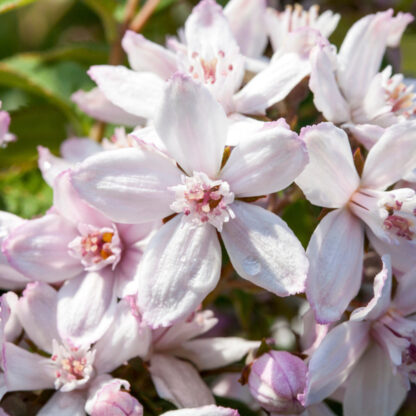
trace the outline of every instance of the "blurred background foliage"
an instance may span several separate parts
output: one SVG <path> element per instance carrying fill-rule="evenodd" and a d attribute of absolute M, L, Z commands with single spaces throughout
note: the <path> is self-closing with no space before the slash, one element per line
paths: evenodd
<path fill-rule="evenodd" d="M 11 113 L 11 130 L 19 139 L 0 151 L 0 209 L 28 218 L 43 214 L 51 206 L 52 192 L 43 180 L 37 167 L 37 145 L 46 146 L 58 155 L 60 142 L 69 137 L 94 137 L 102 126 L 80 112 L 70 99 L 72 93 L 80 89 L 89 90 L 93 85 L 86 72 L 90 65 L 112 62 L 112 52 L 119 41 L 127 0 L 0 0 L 0 97 L 4 109 Z M 298 299 L 282 301 L 266 293 L 249 293 L 237 284 L 229 285 L 227 290 L 213 294 L 206 303 L 213 304 L 223 315 L 222 324 L 215 331 L 229 335 L 237 333 L 253 339 L 276 335 L 276 316 L 286 316 L 289 321 L 296 313 L 299 303 Z M 365 14 L 392 7 L 397 11 L 416 12 L 416 0 L 342 0 L 317 0 L 323 10 L 328 9 L 341 13 L 342 18 L 330 41 L 339 46 L 350 25 Z M 167 35 L 174 35 L 183 23 L 198 0 L 161 0 L 154 12 L 143 28 L 142 33 L 151 40 L 163 43 Z M 298 198 L 282 210 L 282 215 L 305 246 L 318 221 L 320 209 L 313 207 L 302 198 Z M 408 77 L 416 77 L 416 26 L 413 22 L 405 33 L 400 49 L 388 51 L 387 61 Z M 319 121 L 319 115 L 314 109 L 310 95 L 301 102 L 299 110 L 300 120 L 285 112 L 285 103 L 276 109 L 280 114 L 291 118 L 294 129 Z M 415 399 L 413 393 L 400 414 L 404 416 L 416 415 Z M 155 396 L 146 397 L 145 389 L 137 389 L 138 397 L 151 408 Z M 222 404 L 234 405 L 240 408 L 242 416 L 253 416 L 253 412 L 241 405 L 222 400 Z M 114 126 L 106 125 L 104 135 L 111 136 Z M 292 188 L 289 194 L 280 194 L 281 199 L 294 194 Z M 293 2 L 281 1 L 280 7 Z M 312 2 L 300 2 L 307 8 Z M 169 408 L 163 402 L 158 408 Z M 278 1 L 271 3 L 278 8 Z M 224 6 L 227 0 L 220 0 Z M 139 2 L 138 9 L 144 4 Z M 127 63 L 124 56 L 122 62 Z"/>

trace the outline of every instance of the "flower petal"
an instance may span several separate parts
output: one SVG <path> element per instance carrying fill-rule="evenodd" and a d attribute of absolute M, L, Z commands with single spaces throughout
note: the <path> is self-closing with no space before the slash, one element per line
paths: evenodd
<path fill-rule="evenodd" d="M 393 303 L 396 307 L 404 316 L 412 314 L 416 311 L 416 266 L 406 273 L 400 278 L 395 294 Z"/>
<path fill-rule="evenodd" d="M 80 90 L 71 95 L 71 100 L 85 113 L 91 117 L 102 121 L 119 125 L 136 126 L 143 123 L 144 121 L 143 117 L 131 114 L 128 112 L 117 106 L 110 101 L 99 88 L 95 88 L 87 92 Z"/>
<path fill-rule="evenodd" d="M 214 289 L 218 282 L 221 266 L 221 248 L 214 227 L 208 224 L 195 227 L 191 222 L 186 221 L 182 215 L 178 215 L 162 227 L 151 240 L 144 254 L 138 273 L 138 305 L 144 321 L 154 327 L 167 326 L 181 319 L 188 317 L 198 306 L 210 291 Z"/>
<path fill-rule="evenodd" d="M 163 79 L 168 79 L 177 69 L 177 61 L 174 53 L 167 49 L 155 43 L 148 40 L 142 35 L 130 30 L 127 30 L 122 40 L 122 46 L 128 57 L 129 63 L 133 70 L 141 72 L 142 71 L 154 73 Z"/>
<path fill-rule="evenodd" d="M 96 416 L 143 416 L 143 408 L 136 398 L 129 394 L 130 384 L 125 380 L 112 378 L 107 375 L 102 375 L 95 378 L 88 392 L 88 399 L 86 403 L 85 408 L 89 415 Z"/>
<path fill-rule="evenodd" d="M 361 285 L 362 276 L 364 232 L 361 222 L 349 213 L 347 209 L 333 211 L 325 216 L 315 230 L 310 240 L 307 250 L 310 266 L 306 287 L 307 298 L 314 310 L 317 321 L 322 324 L 333 322 L 339 319 L 352 299 L 357 295 Z"/>
<path fill-rule="evenodd" d="M 17 311 L 20 321 L 27 334 L 32 341 L 45 352 L 52 353 L 52 339 L 59 339 L 57 327 L 57 293 L 52 287 L 45 283 L 41 282 L 35 282 L 29 283 L 23 293 L 23 296 L 19 299 Z"/>
<path fill-rule="evenodd" d="M 240 51 L 228 21 L 220 5 L 214 0 L 202 0 L 195 7 L 185 23 L 184 34 L 188 55 L 185 62 L 190 65 L 189 70 L 195 78 L 203 82 L 213 95 L 229 112 L 234 92 L 242 85 L 244 74 L 244 58 Z M 187 72 L 189 68 L 184 68 Z"/>
<path fill-rule="evenodd" d="M 89 138 L 82 138 L 74 137 L 66 140 L 61 144 L 60 148 L 60 152 L 63 158 L 68 161 L 73 163 L 82 161 L 88 157 L 100 152 L 103 151 L 103 147 L 97 142 Z"/>
<path fill-rule="evenodd" d="M 86 400 L 85 393 L 82 391 L 63 392 L 57 391 L 40 410 L 37 414 L 37 416 L 86 416 L 84 408 Z"/>
<path fill-rule="evenodd" d="M 322 112 L 326 119 L 332 122 L 337 123 L 346 122 L 350 120 L 350 109 L 338 86 L 335 74 L 335 64 L 336 56 L 335 52 L 330 45 L 322 44 L 313 48 L 310 55 L 311 67 L 311 72 L 309 86 L 314 95 L 313 101 L 317 109 Z"/>
<path fill-rule="evenodd" d="M 331 330 L 314 353 L 311 358 L 308 365 L 309 371 L 307 377 L 307 385 L 303 399 L 306 405 L 315 404 L 320 402 L 334 392 L 346 379 L 368 345 L 369 339 L 369 324 L 364 322 L 344 322 Z"/>
<path fill-rule="evenodd" d="M 256 115 L 263 115 L 268 107 L 284 99 L 300 81 L 308 75 L 310 71 L 309 62 L 302 59 L 298 54 L 292 53 L 287 53 L 278 58 L 273 60 L 267 68 L 260 72 L 245 85 L 234 97 L 234 103 L 236 111 L 242 113 Z"/>
<path fill-rule="evenodd" d="M 18 303 L 18 299 L 17 295 L 13 292 L 10 291 L 3 294 L 0 298 L 0 346 L 6 341 L 14 342 L 22 332 L 22 326 L 18 316 L 17 307 Z"/>
<path fill-rule="evenodd" d="M 338 72 L 337 74 L 344 96 L 353 104 L 359 103 L 363 98 L 372 79 L 379 70 L 386 48 L 391 25 L 394 20 L 392 16 L 394 11 L 390 8 L 389 10 L 365 16 L 355 23 L 348 32 L 343 42 L 338 55 L 339 61 Z"/>
<path fill-rule="evenodd" d="M 244 339 L 236 337 L 216 337 L 214 338 L 197 339 L 185 342 L 182 346 L 175 351 L 176 356 L 186 359 L 196 365 L 199 370 L 204 370 L 217 368 L 225 366 L 234 362 L 240 361 L 249 351 L 258 348 L 261 342 L 255 341 L 248 341 Z"/>
<path fill-rule="evenodd" d="M 352 124 L 346 124 L 342 127 L 348 130 L 354 137 L 357 140 L 368 150 L 370 150 L 383 134 L 385 129 L 379 126 L 371 124 L 360 124 L 356 125 Z"/>
<path fill-rule="evenodd" d="M 90 206 L 81 198 L 72 185 L 70 176 L 71 172 L 68 170 L 59 174 L 55 179 L 53 188 L 54 192 L 53 198 L 54 206 L 61 215 L 76 226 L 80 224 L 86 224 L 98 227 L 107 227 L 111 226 L 111 221 L 95 209 Z"/>
<path fill-rule="evenodd" d="M 359 362 L 351 374 L 347 384 L 344 400 L 344 412 L 346 416 L 357 416 L 355 415 L 370 416 L 374 415 L 381 416 L 391 416 L 395 415 L 405 398 L 407 392 L 402 383 L 399 373 L 394 374 L 391 362 L 384 352 L 376 343 L 368 350 Z"/>
<path fill-rule="evenodd" d="M 389 35 L 387 41 L 387 46 L 392 47 L 398 47 L 402 36 L 408 24 L 414 21 L 414 17 L 412 14 L 399 12 L 396 16 L 390 23 L 390 28 Z"/>
<path fill-rule="evenodd" d="M 113 271 L 108 267 L 97 272 L 84 273 L 76 278 L 66 282 L 58 293 L 57 319 L 58 331 L 61 337 L 65 341 L 67 340 L 76 346 L 88 346 L 98 340 L 107 330 L 113 320 L 116 306 L 116 298 L 113 291 L 114 279 Z"/>
<path fill-rule="evenodd" d="M 91 67 L 88 72 L 90 76 L 96 83 L 108 100 L 125 111 L 135 116 L 147 118 L 153 118 L 156 107 L 161 100 L 164 82 L 160 77 L 155 74 L 147 72 L 140 73 L 132 71 L 122 66 L 99 65 Z"/>
<path fill-rule="evenodd" d="M 194 407 L 215 404 L 214 397 L 193 366 L 186 362 L 168 355 L 162 354 L 156 354 L 152 356 L 149 370 L 159 396 L 164 399 L 172 402 L 178 407 Z"/>
<path fill-rule="evenodd" d="M 310 161 L 296 181 L 298 185 L 302 190 L 307 198 L 312 204 L 329 208 L 338 208 L 346 204 L 352 194 L 357 188 L 359 184 L 359 178 L 355 168 L 351 150 L 347 135 L 343 130 L 336 127 L 331 123 L 320 123 L 320 124 L 302 129 L 300 136 L 306 143 Z"/>
<path fill-rule="evenodd" d="M 131 299 L 123 299 L 117 304 L 112 323 L 104 334 L 95 344 L 96 354 L 94 362 L 94 366 L 99 373 L 109 373 L 130 359 L 139 356 L 143 358 L 147 355 L 151 344 L 152 336 L 150 328 L 141 325 L 137 318 L 133 315 Z"/>
<path fill-rule="evenodd" d="M 4 252 L 8 259 L 10 264 L 24 275 L 35 280 L 41 280 L 47 282 L 57 282 L 74 277 L 82 271 L 82 266 L 78 260 L 70 256 L 68 252 L 68 244 L 78 235 L 75 226 L 61 216 L 54 214 L 48 214 L 41 218 L 28 221 L 13 230 L 4 242 L 3 247 Z"/>
<path fill-rule="evenodd" d="M 406 240 L 397 245 L 383 240 L 375 235 L 367 225 L 366 230 L 366 234 L 372 246 L 377 252 L 381 256 L 386 254 L 390 255 L 393 269 L 403 273 L 405 273 L 416 267 L 415 248 L 414 242 Z"/>
<path fill-rule="evenodd" d="M 228 124 L 225 112 L 221 106 L 204 86 L 196 83 L 186 76 L 176 73 L 168 84 L 162 103 L 155 121 L 155 127 L 160 137 L 167 148 L 169 153 L 185 171 L 191 174 L 196 171 L 205 173 L 213 178 L 218 174 L 221 164 L 226 138 Z"/>
<path fill-rule="evenodd" d="M 229 183 L 232 190 L 237 197 L 244 197 L 266 195 L 283 189 L 290 185 L 301 172 L 307 163 L 308 159 L 305 143 L 299 139 L 297 134 L 275 123 L 264 123 L 264 127 L 249 138 L 240 143 L 232 152 L 221 173 L 221 178 Z"/>
<path fill-rule="evenodd" d="M 2 366 L 4 373 L 6 386 L 8 391 L 20 391 L 50 389 L 54 386 L 56 367 L 50 359 L 29 352 L 9 342 L 3 343 L 2 360 Z"/>
<path fill-rule="evenodd" d="M 143 254 L 146 244 L 137 243 L 136 246 L 131 246 L 123 249 L 122 260 L 117 265 L 116 269 L 114 270 L 115 276 L 115 293 L 117 297 L 122 298 L 128 295 L 135 295 L 137 290 L 137 285 L 135 281 Z"/>
<path fill-rule="evenodd" d="M 304 416 L 336 416 L 336 414 L 324 403 L 320 403 L 314 405 L 308 406 L 307 410 L 305 415 L 301 415 Z"/>
<path fill-rule="evenodd" d="M 29 280 L 11 266 L 5 254 L 2 250 L 3 241 L 7 238 L 11 231 L 25 222 L 22 218 L 8 212 L 0 211 L 0 284 L 0 288 L 14 290 L 23 288 Z"/>
<path fill-rule="evenodd" d="M 232 263 L 239 275 L 259 286 L 279 296 L 286 296 L 303 291 L 308 267 L 308 262 L 300 242 L 282 219 L 261 207 L 243 202 L 236 201 L 232 206 L 236 218 L 225 224 L 221 235 Z"/>
<path fill-rule="evenodd" d="M 155 349 L 159 351 L 163 351 L 172 350 L 181 346 L 185 342 L 207 332 L 211 329 L 218 323 L 218 319 L 214 315 L 212 311 L 208 310 L 197 311 L 193 316 L 193 319 L 179 322 L 168 328 L 161 328 L 153 332 L 154 336 L 153 340 Z"/>
<path fill-rule="evenodd" d="M 224 9 L 224 13 L 227 18 L 230 25 L 231 29 L 243 55 L 254 58 L 259 58 L 262 56 L 267 44 L 267 34 L 265 28 L 265 24 L 266 0 L 230 0 Z"/>
<path fill-rule="evenodd" d="M 42 146 L 38 146 L 38 166 L 44 180 L 49 186 L 53 187 L 54 182 L 56 177 L 62 172 L 72 167 L 72 164 L 68 161 L 62 158 L 54 156 L 49 149 Z"/>
<path fill-rule="evenodd" d="M 365 163 L 361 182 L 363 187 L 374 189 L 384 189 L 401 179 L 415 168 L 416 164 L 416 121 L 409 121 L 397 124 L 385 130 L 384 133 L 370 150 Z"/>
<path fill-rule="evenodd" d="M 174 198 L 174 193 L 168 190 L 169 187 L 181 183 L 181 173 L 170 159 L 158 152 L 145 149 L 137 149 L 127 148 L 113 151 L 104 152 L 89 158 L 81 164 L 71 175 L 72 183 L 83 199 L 106 215 L 114 221 L 132 224 L 158 220 L 172 213 L 169 207 Z"/>
<path fill-rule="evenodd" d="M 212 405 L 208 406 L 205 406 L 197 408 L 189 409 L 176 410 L 167 412 L 162 414 L 161 416 L 239 416 L 239 411 L 232 409 L 223 407 L 219 407 Z"/>
<path fill-rule="evenodd" d="M 354 310 L 350 316 L 350 320 L 354 321 L 371 320 L 375 320 L 382 316 L 387 311 L 390 306 L 392 285 L 392 274 L 390 260 L 390 256 L 386 255 L 382 257 L 383 269 L 375 276 L 374 283 L 374 295 L 373 297 L 366 307 L 362 307 Z"/>

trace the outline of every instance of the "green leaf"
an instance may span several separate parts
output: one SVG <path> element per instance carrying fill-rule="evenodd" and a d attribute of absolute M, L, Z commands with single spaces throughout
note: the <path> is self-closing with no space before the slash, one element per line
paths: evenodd
<path fill-rule="evenodd" d="M 158 13 L 169 7 L 178 2 L 178 0 L 161 0 L 156 9 L 155 12 Z"/>
<path fill-rule="evenodd" d="M 0 150 L 0 165 L 2 169 L 13 166 L 15 169 L 22 170 L 36 166 L 37 152 L 37 145 L 48 147 L 52 150 L 57 151 L 61 142 L 66 138 L 68 133 L 67 128 L 68 123 L 64 115 L 54 106 L 48 104 L 38 105 L 27 107 L 11 112 L 11 124 L 10 129 L 17 137 L 17 141 L 9 144 L 6 148 Z"/>
<path fill-rule="evenodd" d="M 0 0 L 0 13 L 4 13 L 26 5 L 38 0 Z"/>
<path fill-rule="evenodd" d="M 0 85 L 11 87 L 19 88 L 39 96 L 58 107 L 72 123 L 77 134 L 82 134 L 82 127 L 75 110 L 75 106 L 71 103 L 70 98 L 71 94 L 78 89 L 87 87 L 92 84 L 87 75 L 83 67 L 73 62 L 62 62 L 52 65 L 46 65 L 42 63 L 39 57 L 28 55 L 22 55 L 0 61 Z"/>
<path fill-rule="evenodd" d="M 116 39 L 117 33 L 118 24 L 116 18 L 116 13 L 118 4 L 116 0 L 83 0 L 85 4 L 86 4 L 99 15 L 100 18 L 104 27 L 107 39 L 110 42 Z"/>
<path fill-rule="evenodd" d="M 59 61 L 75 61 L 90 66 L 100 64 L 104 64 L 108 62 L 109 48 L 106 44 L 85 43 L 80 44 L 74 44 L 62 46 L 43 52 L 32 53 L 31 56 L 40 60 L 44 63 Z"/>
<path fill-rule="evenodd" d="M 401 43 L 402 59 L 402 72 L 407 76 L 416 77 L 416 57 L 414 52 L 416 47 L 416 34 L 412 33 L 406 34 L 403 35 Z"/>
<path fill-rule="evenodd" d="M 52 203 L 52 190 L 44 181 L 38 169 L 33 169 L 29 171 L 16 173 L 12 172 L 5 176 L 0 177 L 0 187 L 2 190 L 0 197 L 0 210 L 11 212 L 24 218 L 31 218 L 37 215 L 44 214 L 50 207 Z"/>

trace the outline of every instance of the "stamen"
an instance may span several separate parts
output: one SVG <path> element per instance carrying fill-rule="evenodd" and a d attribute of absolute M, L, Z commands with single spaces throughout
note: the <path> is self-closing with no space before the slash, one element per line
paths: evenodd
<path fill-rule="evenodd" d="M 113 224 L 113 228 L 103 228 L 99 229 L 90 225 L 80 224 L 78 228 L 81 235 L 73 240 L 69 245 L 69 253 L 74 257 L 80 259 L 86 270 L 93 271 L 98 270 L 106 266 L 111 264 L 113 269 L 114 269 L 121 257 L 121 242 L 118 235 L 117 229 Z"/>
<path fill-rule="evenodd" d="M 230 218 L 234 218 L 234 214 L 229 206 L 234 200 L 234 194 L 230 191 L 228 183 L 220 180 L 212 181 L 206 174 L 199 172 L 195 172 L 192 177 L 183 176 L 183 184 L 169 188 L 176 192 L 176 201 L 171 204 L 171 209 L 178 213 L 182 213 L 196 224 L 200 224 L 208 222 L 215 226 L 220 232 L 224 222 L 228 222 Z"/>
<path fill-rule="evenodd" d="M 387 192 L 375 191 L 365 189 L 357 191 L 352 197 L 349 206 L 354 213 L 370 226 L 372 230 L 378 237 L 382 238 L 388 242 L 398 244 L 401 240 L 416 241 L 416 196 L 414 191 L 410 189 L 400 189 Z"/>
<path fill-rule="evenodd" d="M 51 360 L 57 368 L 56 373 L 55 388 L 64 391 L 71 391 L 88 382 L 93 372 L 92 364 L 95 356 L 95 351 L 73 348 L 63 345 L 58 344 L 56 340 L 53 340 L 53 353 Z"/>
<path fill-rule="evenodd" d="M 413 86 L 408 86 L 403 83 L 403 75 L 399 74 L 396 74 L 384 82 L 384 87 L 387 101 L 392 107 L 391 111 L 397 115 L 397 116 L 401 116 L 407 119 L 416 114 L 416 95 L 413 91 Z"/>

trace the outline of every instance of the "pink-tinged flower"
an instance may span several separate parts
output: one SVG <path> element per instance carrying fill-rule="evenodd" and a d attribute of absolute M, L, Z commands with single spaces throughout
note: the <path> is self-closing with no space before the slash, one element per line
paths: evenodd
<path fill-rule="evenodd" d="M 353 310 L 349 321 L 342 323 L 331 330 L 310 359 L 306 393 L 304 399 L 306 404 L 318 402 L 329 395 L 345 382 L 345 391 L 343 403 L 345 416 L 370 416 L 374 415 L 393 416 L 404 400 L 410 382 L 416 381 L 415 375 L 416 361 L 414 352 L 416 348 L 416 324 L 412 317 L 416 310 L 416 269 L 402 276 L 395 295 L 391 301 L 392 278 L 389 257 L 383 255 L 383 269 L 374 279 L 374 296 L 367 306 Z"/>
<path fill-rule="evenodd" d="M 147 354 L 150 345 L 151 335 L 149 330 L 142 327 L 131 313 L 129 299 L 121 300 L 114 309 L 110 324 L 100 338 L 95 340 L 94 346 L 88 343 L 75 346 L 70 338 L 62 338 L 60 334 L 62 324 L 65 328 L 68 324 L 59 320 L 58 308 L 59 294 L 45 282 L 29 283 L 15 307 L 18 318 L 27 336 L 39 350 L 46 354 L 40 355 L 29 351 L 6 340 L 2 344 L 2 359 L 1 363 L 4 379 L 3 393 L 15 391 L 28 391 L 44 389 L 54 389 L 58 390 L 38 414 L 42 416 L 54 416 L 58 414 L 84 414 L 84 409 L 90 415 L 101 415 L 107 400 L 109 406 L 116 403 L 140 409 L 134 399 L 126 397 L 123 393 L 115 391 L 122 386 L 128 389 L 128 384 L 125 380 L 112 379 L 108 374 L 134 356 Z M 96 321 L 94 308 L 90 308 L 87 313 L 79 314 L 75 319 Z M 75 326 L 79 325 L 78 321 L 72 321 Z M 139 412 L 125 414 L 141 415 Z"/>
<path fill-rule="evenodd" d="M 106 97 L 113 103 L 126 111 L 141 117 L 150 118 L 155 117 L 155 108 L 159 105 L 162 98 L 165 81 L 178 71 L 189 74 L 194 80 L 206 86 L 217 100 L 221 103 L 227 113 L 264 114 L 266 109 L 273 104 L 285 98 L 290 91 L 309 73 L 309 66 L 295 53 L 286 54 L 272 63 L 242 87 L 244 72 L 244 57 L 241 53 L 222 8 L 213 0 L 202 0 L 195 8 L 185 23 L 183 44 L 176 44 L 175 51 L 169 50 L 146 39 L 141 35 L 128 31 L 123 39 L 123 47 L 127 54 L 133 71 L 121 66 L 92 66 L 88 73 Z"/>
<path fill-rule="evenodd" d="M 136 398 L 135 398 L 125 391 L 120 390 L 120 388 L 127 390 L 131 389 L 129 384 L 126 380 L 113 379 L 107 376 L 102 376 L 100 381 L 96 383 L 93 390 L 90 390 L 90 397 L 86 403 L 85 409 L 89 415 L 94 416 L 143 416 L 143 408 Z"/>
<path fill-rule="evenodd" d="M 310 7 L 308 11 L 304 10 L 300 5 L 288 6 L 282 12 L 268 7 L 265 0 L 230 0 L 224 9 L 224 13 L 228 20 L 231 29 L 243 55 L 245 56 L 246 68 L 251 71 L 256 73 L 266 68 L 270 63 L 270 59 L 264 56 L 268 37 L 270 38 L 274 54 L 271 61 L 272 63 L 284 54 L 294 53 L 303 59 L 302 63 L 305 67 L 310 68 L 308 60 L 310 52 L 314 46 L 322 42 L 332 34 L 336 27 L 340 18 L 340 14 L 335 14 L 328 10 L 319 16 L 319 6 L 315 5 Z"/>
<path fill-rule="evenodd" d="M 105 96 L 97 87 L 87 92 L 80 90 L 74 93 L 71 97 L 72 101 L 77 104 L 81 110 L 93 118 L 109 123 L 120 125 L 135 126 L 143 124 L 145 120 L 141 117 L 129 113 L 114 104 L 105 97 Z"/>
<path fill-rule="evenodd" d="M 170 327 L 153 330 L 153 337 L 152 346 L 147 356 L 142 357 L 150 363 L 149 370 L 159 396 L 174 403 L 177 407 L 193 407 L 214 404 L 215 400 L 210 390 L 198 374 L 198 370 L 206 370 L 219 368 L 240 360 L 251 350 L 256 348 L 261 344 L 256 341 L 249 341 L 236 337 L 197 338 L 217 324 L 217 320 L 211 311 L 194 312 L 186 321 L 177 323 Z"/>
<path fill-rule="evenodd" d="M 213 406 L 215 405 L 205 406 L 196 408 L 192 408 L 170 411 L 162 414 L 161 416 L 239 416 L 239 412 L 236 410 L 228 408 Z"/>
<path fill-rule="evenodd" d="M 0 211 L 0 287 L 3 289 L 12 290 L 24 288 L 29 281 L 29 279 L 13 268 L 9 262 L 6 256 L 1 249 L 3 242 L 13 230 L 23 224 L 25 220 L 8 212 Z"/>
<path fill-rule="evenodd" d="M 4 241 L 3 250 L 10 264 L 21 273 L 32 280 L 40 280 L 50 283 L 66 281 L 59 291 L 58 319 L 68 325 L 60 328 L 62 338 L 71 337 L 74 343 L 92 343 L 106 330 L 116 305 L 116 299 L 136 291 L 133 280 L 149 236 L 156 224 L 143 223 L 136 225 L 118 224 L 113 222 L 81 200 L 69 181 L 69 172 L 65 171 L 54 180 L 54 206 L 46 215 L 40 218 L 28 221 L 12 230 Z M 78 317 L 93 309 L 96 313 L 87 320 L 82 320 Z"/>
<path fill-rule="evenodd" d="M 416 193 L 410 189 L 383 191 L 411 171 L 416 164 L 416 121 L 400 123 L 389 128 L 369 152 L 360 178 L 355 168 L 348 138 L 345 132 L 330 123 L 324 123 L 303 129 L 301 136 L 306 142 L 310 158 L 310 162 L 296 181 L 310 202 L 319 206 L 336 209 L 325 216 L 313 233 L 307 249 L 310 265 L 306 287 L 306 293 L 319 323 L 326 323 L 338 320 L 350 302 L 358 292 L 361 284 L 364 237 L 364 229 L 373 247 L 380 253 L 391 253 L 394 268 L 405 271 L 415 264 L 416 232 Z"/>
<path fill-rule="evenodd" d="M 248 385 L 251 393 L 264 410 L 265 410 L 272 416 L 290 415 L 315 416 L 335 416 L 331 411 L 324 403 L 314 404 L 305 408 L 298 398 L 304 395 L 308 368 L 303 360 L 285 351 L 270 351 L 255 360 L 252 364 L 248 380 Z"/>
<path fill-rule="evenodd" d="M 15 135 L 10 133 L 9 130 L 10 120 L 10 116 L 8 112 L 4 111 L 0 111 L 0 148 L 2 148 L 6 147 L 8 143 L 16 141 L 16 137 Z M 0 102 L 0 109 L 1 107 L 1 100 Z"/>
<path fill-rule="evenodd" d="M 221 265 L 221 250 L 217 235 L 220 233 L 234 267 L 242 277 L 280 296 L 285 296 L 303 291 L 308 263 L 302 247 L 293 233 L 279 217 L 255 205 L 247 203 L 244 199 L 272 193 L 288 186 L 299 174 L 307 162 L 307 155 L 303 143 L 296 134 L 278 124 L 268 123 L 248 140 L 242 142 L 234 148 L 224 166 L 222 162 L 228 124 L 224 111 L 205 87 L 192 81 L 189 77 L 177 73 L 168 84 L 163 102 L 155 122 L 155 128 L 173 160 L 155 149 L 147 146 L 140 149 L 122 149 L 115 152 L 104 152 L 85 160 L 72 174 L 72 182 L 83 198 L 114 221 L 136 224 L 163 218 L 168 220 L 150 241 L 137 274 L 138 305 L 146 322 L 154 326 L 167 326 L 179 319 L 184 319 L 195 310 L 204 298 L 218 283 Z"/>
<path fill-rule="evenodd" d="M 296 4 L 295 6 L 287 5 L 284 11 L 280 11 L 270 8 L 267 9 L 266 24 L 267 31 L 270 38 L 275 56 L 290 52 L 295 52 L 301 55 L 309 56 L 312 49 L 318 43 L 322 43 L 322 38 L 329 38 L 338 25 L 340 15 L 328 10 L 319 15 L 319 5 L 312 5 L 308 10 L 304 10 L 301 5 Z"/>
<path fill-rule="evenodd" d="M 347 34 L 337 56 L 332 46 L 323 44 L 316 46 L 311 53 L 311 62 L 312 68 L 310 80 L 310 88 L 314 94 L 314 102 L 316 106 L 323 114 L 327 120 L 335 123 L 360 124 L 371 124 L 387 127 L 411 116 L 415 112 L 416 106 L 411 88 L 405 86 L 402 75 L 393 75 L 390 66 L 382 72 L 378 72 L 387 46 L 397 46 L 406 27 L 414 18 L 409 14 L 398 13 L 394 18 L 392 9 L 366 16 L 354 24 Z"/>

